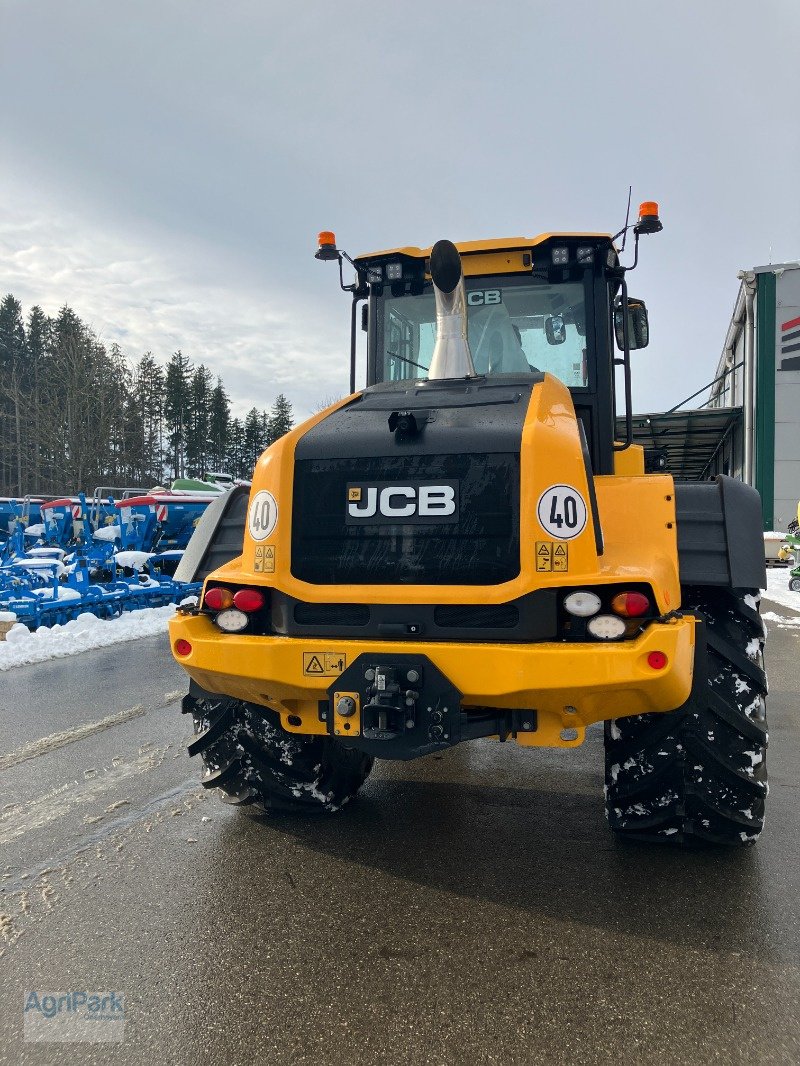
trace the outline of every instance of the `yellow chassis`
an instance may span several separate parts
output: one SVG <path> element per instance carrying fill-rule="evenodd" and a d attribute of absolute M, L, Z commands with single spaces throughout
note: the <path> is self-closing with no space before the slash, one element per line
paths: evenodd
<path fill-rule="evenodd" d="M 521 745 L 573 747 L 582 743 L 586 726 L 605 719 L 675 709 L 688 699 L 692 686 L 696 621 L 690 616 L 652 625 L 636 640 L 605 645 L 565 643 L 511 644 L 332 640 L 222 634 L 206 616 L 178 615 L 170 622 L 170 637 L 174 655 L 200 687 L 207 691 L 267 706 L 279 713 L 286 731 L 303 734 L 325 734 L 327 725 L 319 718 L 318 706 L 336 680 L 340 665 L 349 666 L 362 652 L 389 655 L 425 655 L 462 694 L 462 708 L 537 709 L 538 730 L 517 735 Z M 652 651 L 664 652 L 668 660 L 666 668 L 655 670 L 647 662 Z M 187 655 L 178 654 L 176 641 L 187 640 L 193 650 Z M 308 673 L 320 667 L 325 674 Z"/>

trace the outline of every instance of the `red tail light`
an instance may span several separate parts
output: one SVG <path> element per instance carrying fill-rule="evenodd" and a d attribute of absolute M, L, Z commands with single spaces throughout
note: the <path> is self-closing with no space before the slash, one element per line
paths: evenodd
<path fill-rule="evenodd" d="M 615 614 L 625 617 L 638 617 L 647 613 L 650 608 L 650 601 L 646 596 L 638 592 L 633 591 L 620 593 L 613 598 L 611 602 L 611 607 Z"/>
<path fill-rule="evenodd" d="M 252 613 L 261 609 L 266 604 L 266 597 L 261 591 L 254 589 L 244 589 L 237 591 L 233 597 L 233 605 L 244 613 Z"/>
<path fill-rule="evenodd" d="M 649 666 L 655 670 L 662 670 L 667 666 L 668 658 L 665 653 L 658 651 L 653 651 L 649 653 L 647 660 Z"/>
<path fill-rule="evenodd" d="M 175 653 L 181 656 L 188 656 L 192 651 L 192 646 L 190 642 L 182 638 L 175 641 Z"/>
<path fill-rule="evenodd" d="M 232 606 L 234 602 L 234 596 L 228 589 L 219 587 L 212 587 L 206 593 L 204 599 L 204 606 L 211 610 L 216 611 L 223 610 Z"/>

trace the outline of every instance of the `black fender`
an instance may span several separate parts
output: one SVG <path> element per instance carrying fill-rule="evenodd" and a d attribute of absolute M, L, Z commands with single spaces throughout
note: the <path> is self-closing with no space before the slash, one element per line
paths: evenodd
<path fill-rule="evenodd" d="M 706 482 L 675 482 L 675 493 L 680 580 L 682 585 L 703 585 L 753 589 L 766 588 L 766 571 L 760 495 L 756 490 L 737 479 L 720 475 Z"/>
<path fill-rule="evenodd" d="M 246 486 L 237 486 L 212 501 L 203 513 L 175 572 L 174 579 L 180 582 L 194 582 L 203 580 L 212 572 L 225 563 L 241 555 L 242 551 L 250 488 Z"/>

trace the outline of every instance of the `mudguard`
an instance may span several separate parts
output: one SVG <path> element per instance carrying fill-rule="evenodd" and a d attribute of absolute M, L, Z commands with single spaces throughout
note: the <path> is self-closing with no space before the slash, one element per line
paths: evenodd
<path fill-rule="evenodd" d="M 707 482 L 675 482 L 678 551 L 681 584 L 725 586 L 732 588 L 766 588 L 766 574 L 760 494 L 740 480 L 725 476 L 718 476 Z"/>
<path fill-rule="evenodd" d="M 241 554 L 250 488 L 246 486 L 237 486 L 211 502 L 202 515 L 174 575 L 175 581 L 188 582 L 201 581 L 220 566 Z"/>

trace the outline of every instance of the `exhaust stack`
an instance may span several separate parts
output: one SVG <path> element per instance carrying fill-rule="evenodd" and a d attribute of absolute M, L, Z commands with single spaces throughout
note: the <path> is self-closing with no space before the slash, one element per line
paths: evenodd
<path fill-rule="evenodd" d="M 440 240 L 433 247 L 430 258 L 430 271 L 435 294 L 437 317 L 437 335 L 427 380 L 468 377 L 476 375 L 468 339 L 466 294 L 460 255 L 454 244 L 447 240 Z"/>

